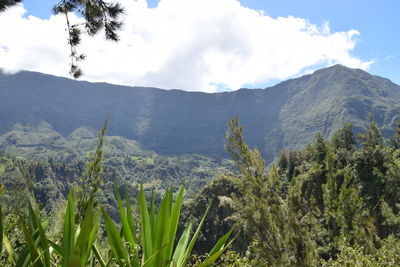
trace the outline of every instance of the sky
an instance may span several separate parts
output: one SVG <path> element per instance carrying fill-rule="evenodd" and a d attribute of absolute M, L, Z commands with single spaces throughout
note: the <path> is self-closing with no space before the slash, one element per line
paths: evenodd
<path fill-rule="evenodd" d="M 363 69 L 373 74 L 388 78 L 400 85 L 400 15 L 400 1 L 396 0 L 300 0 L 160 0 L 120 0 L 126 11 L 123 19 L 124 25 L 120 33 L 120 43 L 107 42 L 102 34 L 90 38 L 85 36 L 77 51 L 86 54 L 86 60 L 81 63 L 84 74 L 81 79 L 96 82 L 105 82 L 133 86 L 148 86 L 169 89 L 180 89 L 191 91 L 215 92 L 236 90 L 240 88 L 264 88 L 284 80 L 301 76 L 317 69 L 336 64 Z M 69 50 L 64 16 L 53 16 L 50 9 L 59 1 L 43 0 L 24 0 L 22 5 L 10 9 L 0 14 L 0 68 L 9 73 L 25 70 L 37 71 L 54 75 L 69 77 Z M 71 14 L 71 21 L 79 23 L 82 19 Z"/>

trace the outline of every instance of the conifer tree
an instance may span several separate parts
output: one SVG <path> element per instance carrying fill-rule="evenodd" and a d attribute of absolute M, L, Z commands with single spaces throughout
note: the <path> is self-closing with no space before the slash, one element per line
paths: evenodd
<path fill-rule="evenodd" d="M 11 7 L 23 1 L 21 0 L 0 0 L 0 12 L 4 11 L 9 7 Z"/>
<path fill-rule="evenodd" d="M 324 161 L 326 154 L 326 146 L 325 141 L 321 133 L 317 133 L 315 137 L 315 139 L 313 147 L 313 152 L 316 162 L 321 163 Z"/>
<path fill-rule="evenodd" d="M 384 164 L 385 158 L 383 146 L 383 139 L 379 129 L 371 116 L 371 119 L 369 127 L 365 133 L 359 134 L 359 138 L 363 147 L 355 154 L 356 167 L 358 178 L 361 182 L 363 195 L 367 200 L 368 205 L 371 207 L 379 206 L 380 198 L 382 194 L 384 175 L 386 172 L 386 168 Z"/>
<path fill-rule="evenodd" d="M 85 55 L 77 52 L 77 47 L 81 41 L 81 35 L 84 30 L 92 37 L 104 28 L 106 40 L 117 41 L 119 40 L 118 32 L 122 25 L 120 18 L 120 16 L 125 12 L 119 2 L 111 2 L 100 0 L 62 0 L 54 6 L 53 11 L 54 14 L 62 14 L 65 16 L 68 33 L 68 43 L 70 47 L 70 56 L 71 60 L 70 65 L 70 74 L 77 79 L 82 75 L 82 70 L 77 63 L 85 59 Z M 22 2 L 22 0 L 0 0 L 0 12 L 4 11 L 8 8 L 16 5 Z M 75 12 L 83 17 L 85 21 L 83 25 L 79 24 L 71 24 L 69 18 L 69 14 Z"/>
<path fill-rule="evenodd" d="M 391 143 L 395 150 L 396 149 L 400 149 L 400 120 L 398 120 L 397 123 L 397 125 L 395 133 L 391 140 Z"/>
<path fill-rule="evenodd" d="M 315 266 L 316 262 L 317 247 L 315 242 L 318 225 L 311 211 L 315 211 L 310 204 L 306 209 L 301 205 L 305 202 L 301 193 L 302 189 L 302 179 L 291 180 L 291 190 L 288 194 L 288 201 L 283 197 L 284 183 L 277 166 L 273 165 L 270 171 L 266 174 L 265 162 L 262 158 L 257 148 L 251 150 L 243 140 L 243 127 L 239 125 L 239 118 L 235 117 L 230 121 L 227 136 L 229 143 L 225 145 L 226 149 L 231 154 L 241 174 L 235 179 L 242 196 L 236 200 L 246 233 L 251 233 L 254 240 L 253 248 L 255 256 L 254 262 L 260 266 L 266 265 L 277 266 Z"/>
<path fill-rule="evenodd" d="M 119 19 L 120 15 L 124 13 L 124 10 L 118 2 L 111 3 L 101 0 L 91 1 L 93 0 L 61 0 L 53 9 L 54 14 L 63 14 L 66 19 L 67 28 L 69 36 L 68 43 L 70 46 L 70 56 L 71 60 L 70 67 L 70 74 L 75 78 L 79 78 L 82 74 L 82 70 L 78 67 L 78 62 L 85 59 L 85 55 L 77 53 L 77 47 L 81 41 L 81 35 L 83 31 L 81 24 L 70 24 L 69 15 L 72 12 L 77 12 L 85 19 L 84 30 L 91 36 L 93 36 L 103 29 L 105 30 L 105 36 L 107 40 L 118 41 L 119 39 L 117 32 L 121 29 L 122 23 Z"/>
<path fill-rule="evenodd" d="M 343 128 L 335 132 L 331 140 L 332 144 L 333 145 L 335 149 L 343 149 L 349 151 L 354 151 L 356 143 L 354 137 L 352 129 L 354 124 L 350 123 L 346 123 Z"/>
<path fill-rule="evenodd" d="M 369 127 L 365 133 L 361 134 L 358 136 L 362 144 L 364 149 L 371 150 L 375 148 L 375 147 L 379 145 L 383 145 L 383 139 L 380 131 L 377 125 L 374 120 L 374 118 L 371 114 L 370 118 L 370 122 Z"/>

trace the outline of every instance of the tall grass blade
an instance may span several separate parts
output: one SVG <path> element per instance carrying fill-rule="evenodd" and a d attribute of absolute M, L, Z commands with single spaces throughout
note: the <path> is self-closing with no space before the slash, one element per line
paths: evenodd
<path fill-rule="evenodd" d="M 182 266 L 183 267 L 188 259 L 191 252 L 195 243 L 196 242 L 199 235 L 202 227 L 204 223 L 206 216 L 211 206 L 211 203 L 210 203 L 207 208 L 197 228 L 195 233 L 192 238 L 185 252 L 185 254 L 180 263 L 179 265 L 178 263 L 178 267 Z"/>
<path fill-rule="evenodd" d="M 168 243 L 166 248 L 167 256 L 168 260 L 170 260 L 172 255 L 174 244 L 176 234 L 179 222 L 179 220 L 181 208 L 183 201 L 183 197 L 185 190 L 184 186 L 181 186 L 179 193 L 174 205 L 173 204 L 170 221 L 170 225 L 169 240 L 172 241 Z"/>
<path fill-rule="evenodd" d="M 113 254 L 117 261 L 120 266 L 129 266 L 129 259 L 127 256 L 123 241 L 122 240 L 120 235 L 120 231 L 119 231 L 110 217 L 104 209 L 102 209 L 103 217 L 106 229 L 106 231 L 110 247 Z"/>
<path fill-rule="evenodd" d="M 159 213 L 160 217 L 160 221 L 157 223 L 161 223 L 158 226 L 160 235 L 159 238 L 159 243 L 157 246 L 158 249 L 161 246 L 166 246 L 169 244 L 174 243 L 174 242 L 175 241 L 170 239 L 170 232 L 172 231 L 171 226 L 172 226 L 171 217 L 172 201 L 173 197 L 172 188 L 166 192 L 165 201 L 164 206 L 162 211 L 160 207 L 160 209 Z M 161 264 L 163 265 L 171 259 L 168 255 L 167 247 L 165 249 L 161 250 L 157 258 L 156 262 L 159 266 Z"/>
<path fill-rule="evenodd" d="M 3 219 L 2 206 L 0 203 L 0 256 L 2 251 L 3 245 Z"/>
<path fill-rule="evenodd" d="M 212 254 L 209 255 L 206 259 L 199 267 L 207 267 L 214 263 L 226 250 L 226 249 L 230 247 L 233 242 L 238 236 L 238 233 L 226 246 L 222 246 L 220 250 L 216 251 Z"/>
<path fill-rule="evenodd" d="M 106 267 L 106 264 L 103 259 L 97 248 L 98 247 L 94 244 L 92 247 L 92 252 L 93 250 L 94 255 L 98 262 L 101 267 Z"/>
<path fill-rule="evenodd" d="M 184 259 L 186 249 L 189 241 L 190 233 L 192 226 L 192 222 L 188 222 L 190 223 L 186 224 L 184 231 L 179 240 L 174 253 L 173 256 L 170 266 L 180 266 L 182 263 Z"/>
<path fill-rule="evenodd" d="M 122 232 L 126 242 L 129 242 L 132 247 L 135 247 L 136 245 L 135 238 L 133 237 L 134 233 L 132 233 L 130 225 L 128 221 L 128 215 L 125 210 L 123 206 L 119 191 L 117 186 L 115 184 L 115 191 L 117 196 L 117 200 L 118 208 L 122 226 Z"/>
<path fill-rule="evenodd" d="M 2 240 L 4 244 L 4 247 L 7 252 L 7 253 L 9 256 L 9 258 L 14 265 L 16 265 L 16 263 L 18 260 L 18 256 L 12 247 L 11 244 L 6 235 L 5 236 L 3 232 L 3 236 Z"/>
<path fill-rule="evenodd" d="M 26 224 L 26 223 L 22 217 L 20 217 L 20 222 L 22 230 L 24 235 L 25 241 L 29 250 L 29 252 L 31 259 L 32 262 L 36 262 L 31 266 L 38 267 L 45 266 L 39 258 L 39 252 L 37 248 L 38 246 L 34 240 L 32 235 L 29 230 Z"/>
<path fill-rule="evenodd" d="M 229 238 L 234 229 L 237 227 L 237 223 L 235 223 L 231 229 L 225 235 L 219 239 L 213 248 L 210 252 L 208 256 L 209 257 L 211 256 L 222 249 L 223 249 L 226 242 Z"/>
<path fill-rule="evenodd" d="M 239 235 L 236 235 L 225 247 L 225 244 L 228 239 L 237 225 L 237 222 L 224 236 L 219 239 L 213 248 L 210 252 L 205 260 L 200 266 L 200 267 L 204 267 L 209 266 L 215 262 L 225 251 L 232 243 L 237 237 Z"/>
<path fill-rule="evenodd" d="M 152 239 L 153 244 L 154 242 L 154 237 L 156 225 L 155 205 L 154 194 L 154 189 L 152 192 L 150 204 L 150 213 L 149 215 L 151 231 Z"/>
<path fill-rule="evenodd" d="M 45 251 L 43 252 L 44 262 L 45 266 L 49 267 L 51 263 L 50 262 L 50 252 L 49 250 L 50 246 L 43 227 L 39 214 L 39 209 L 36 202 L 35 198 L 31 198 L 34 206 L 32 209 L 31 204 L 30 202 L 29 204 L 30 210 L 33 214 L 34 225 L 36 225 L 39 232 L 41 248 Z"/>
<path fill-rule="evenodd" d="M 87 266 L 86 265 L 90 256 L 90 252 L 94 243 L 99 226 L 99 214 L 94 212 L 94 201 L 92 195 L 89 201 L 87 210 L 83 220 L 81 224 L 81 228 L 77 239 L 74 251 L 73 262 L 79 263 L 81 267 Z"/>
<path fill-rule="evenodd" d="M 67 208 L 66 210 L 64 222 L 63 237 L 63 250 L 62 265 L 63 267 L 67 267 L 72 257 L 74 252 L 75 238 L 75 226 L 74 203 L 74 197 L 72 192 L 70 192 L 68 196 Z"/>
<path fill-rule="evenodd" d="M 157 250 L 162 246 L 161 242 L 164 235 L 164 226 L 169 223 L 167 222 L 166 222 L 168 214 L 168 207 L 167 203 L 169 199 L 168 200 L 169 191 L 167 191 L 164 197 L 161 202 L 157 216 L 155 223 L 155 230 L 153 236 L 153 250 Z M 157 265 L 161 265 L 160 260 L 161 262 L 160 256 L 160 252 L 156 258 L 156 262 L 154 263 Z"/>
<path fill-rule="evenodd" d="M 135 220 L 133 216 L 133 211 L 131 207 L 130 200 L 128 194 L 127 188 L 125 188 L 125 194 L 126 210 L 128 223 L 132 233 L 132 237 L 133 237 L 135 243 L 137 242 L 136 239 L 136 225 Z"/>
<path fill-rule="evenodd" d="M 164 249 L 165 246 L 163 246 L 158 250 L 154 253 L 154 254 L 150 256 L 148 260 L 141 265 L 141 267 L 158 266 L 166 266 L 164 265 L 156 265 L 152 262 L 154 262 L 154 258 L 158 255 L 160 251 Z"/>
<path fill-rule="evenodd" d="M 142 184 L 140 187 L 139 198 L 140 215 L 141 221 L 141 236 L 143 255 L 142 260 L 142 264 L 148 260 L 153 253 L 152 234 L 152 225 L 151 225 L 148 211 L 145 197 L 144 192 Z"/>
<path fill-rule="evenodd" d="M 125 186 L 125 193 L 126 211 L 126 215 L 129 227 L 131 231 L 133 240 L 136 245 L 131 248 L 134 250 L 134 254 L 132 259 L 131 261 L 131 265 L 132 263 L 133 267 L 139 267 L 140 263 L 139 262 L 138 247 L 136 239 L 136 225 L 135 220 L 133 216 L 133 212 L 131 206 L 127 189 Z"/>
<path fill-rule="evenodd" d="M 49 244 L 59 256 L 62 256 L 63 254 L 63 248 L 52 241 L 50 240 L 48 240 Z"/>

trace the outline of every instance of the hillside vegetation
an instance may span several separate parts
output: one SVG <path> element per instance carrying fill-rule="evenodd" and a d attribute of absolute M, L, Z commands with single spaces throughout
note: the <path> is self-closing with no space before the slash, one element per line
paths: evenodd
<path fill-rule="evenodd" d="M 117 136 L 136 141 L 145 150 L 151 150 L 164 155 L 201 154 L 214 157 L 229 157 L 223 149 L 227 122 L 234 116 L 238 115 L 246 129 L 246 139 L 251 146 L 257 146 L 264 157 L 270 162 L 278 155 L 281 149 L 300 149 L 312 141 L 313 136 L 319 131 L 326 139 L 346 123 L 352 122 L 356 133 L 367 130 L 369 114 L 373 112 L 377 125 L 381 128 L 383 135 L 387 137 L 396 126 L 395 122 L 399 113 L 400 87 L 387 79 L 371 75 L 363 71 L 336 65 L 299 78 L 286 81 L 267 89 L 242 89 L 237 91 L 211 94 L 151 88 L 118 86 L 104 83 L 92 83 L 76 81 L 33 72 L 20 72 L 13 75 L 0 74 L 0 131 L 2 147 L 17 147 L 34 145 L 36 141 L 21 144 L 15 143 L 14 131 L 19 131 L 17 124 L 39 130 L 37 125 L 45 125 L 53 131 L 66 138 L 84 129 L 99 129 L 105 117 L 110 118 L 109 136 Z"/>
<path fill-rule="evenodd" d="M 63 264 L 72 257 L 62 253 L 70 241 L 66 235 L 66 221 L 61 227 L 60 220 L 70 220 L 69 225 L 76 223 L 83 229 L 88 220 L 97 227 L 89 239 L 78 238 L 71 251 L 79 255 L 79 261 L 102 265 L 104 255 L 112 255 L 108 260 L 120 266 L 136 266 L 137 257 L 150 259 L 146 248 L 155 241 L 160 250 L 160 255 L 150 260 L 155 265 L 157 261 L 168 262 L 172 254 L 161 252 L 164 248 L 156 237 L 160 233 L 157 227 L 171 224 L 155 222 L 172 215 L 173 205 L 183 205 L 182 221 L 171 228 L 182 234 L 176 250 L 182 241 L 188 251 L 171 257 L 181 263 L 186 262 L 191 266 L 206 266 L 215 260 L 218 266 L 400 266 L 400 193 L 400 124 L 391 139 L 384 140 L 375 122 L 371 120 L 366 131 L 355 137 L 350 123 L 335 132 L 331 139 L 324 139 L 320 133 L 305 149 L 296 151 L 282 151 L 277 161 L 268 168 L 258 149 L 250 149 L 243 139 L 243 128 L 235 117 L 229 124 L 226 148 L 236 164 L 236 171 L 224 174 L 203 189 L 200 194 L 183 204 L 183 188 L 177 195 L 176 204 L 172 204 L 173 194 L 171 190 L 167 190 L 164 196 L 158 198 L 152 193 L 149 210 L 145 205 L 145 190 L 139 186 L 138 200 L 132 196 L 134 188 L 115 186 L 113 195 L 115 214 L 111 214 L 98 193 L 102 189 L 100 178 L 103 139 L 100 135 L 100 143 L 82 175 L 82 179 L 75 188 L 76 195 L 69 193 L 65 215 L 62 203 L 52 209 L 52 215 L 41 214 L 36 204 L 25 197 L 33 190 L 31 177 L 19 167 L 23 180 L 14 188 L 23 188 L 22 196 L 17 190 L 7 191 L 1 201 L 18 204 L 14 209 L 7 208 L 3 211 L 5 224 L 3 232 L 10 238 L 5 241 L 2 257 L 4 264 L 12 264 L 21 257 L 29 263 L 33 258 L 42 261 L 42 266 L 46 266 L 47 254 L 58 255 L 52 260 Z M 189 226 L 182 223 L 191 219 L 203 230 L 194 231 L 194 240 L 199 239 L 196 246 L 192 242 L 187 246 Z M 141 242 L 132 230 L 127 229 L 136 216 L 140 216 Z M 99 228 L 99 205 L 102 209 L 105 228 Z M 226 244 L 229 236 L 239 223 L 233 243 Z M 107 239 L 97 235 L 97 229 L 103 229 L 107 235 Z M 7 166 L 7 157 L 2 156 L 2 166 Z M 37 238 L 39 246 L 33 244 L 30 236 Z M 130 202 L 139 204 L 138 208 L 132 210 Z M 122 230 L 112 221 L 112 217 L 122 225 Z M 54 248 L 53 252 L 48 251 L 47 241 Z M 21 211 L 28 208 L 27 219 Z M 132 244 L 137 244 L 137 250 L 131 251 Z M 46 229 L 48 219 L 54 223 Z M 123 206 L 121 198 L 125 198 L 126 210 Z M 355 146 L 357 138 L 362 147 Z M 25 220 L 30 220 L 29 227 L 25 224 Z M 43 225 L 43 230 L 38 230 L 38 225 Z M 10 249 L 15 246 L 15 256 Z M 29 251 L 29 261 L 24 251 Z M 153 232 L 146 234 L 146 227 Z M 207 217 L 203 215 L 207 206 Z M 2 167 L 3 174 L 8 167 Z M 159 203 L 159 209 L 154 208 Z M 192 252 L 190 261 L 188 255 Z"/>
<path fill-rule="evenodd" d="M 234 222 L 239 221 L 242 229 L 241 235 L 233 246 L 233 250 L 220 262 L 220 266 L 400 266 L 400 192 L 400 123 L 395 135 L 385 142 L 375 122 L 371 121 L 368 130 L 357 137 L 363 146 L 356 148 L 356 140 L 350 123 L 338 130 L 329 141 L 317 134 L 313 142 L 304 149 L 297 151 L 282 151 L 277 162 L 268 169 L 257 148 L 251 150 L 243 140 L 243 129 L 236 118 L 230 122 L 227 147 L 237 165 L 237 173 L 225 174 L 208 186 L 189 204 L 187 213 L 198 217 L 201 207 L 211 200 L 213 204 L 205 224 L 206 228 L 199 248 L 201 252 L 208 248 L 207 244 L 216 238 L 220 230 L 229 229 Z"/>

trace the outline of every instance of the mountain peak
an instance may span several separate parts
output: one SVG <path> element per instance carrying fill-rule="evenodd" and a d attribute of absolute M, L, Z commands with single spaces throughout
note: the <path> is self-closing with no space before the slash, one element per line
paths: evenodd
<path fill-rule="evenodd" d="M 353 75 L 358 73 L 359 75 L 362 74 L 372 76 L 372 75 L 361 69 L 357 68 L 352 68 L 339 64 L 337 64 L 335 65 L 321 69 L 315 71 L 313 74 L 325 74 L 344 73 L 348 74 Z"/>

